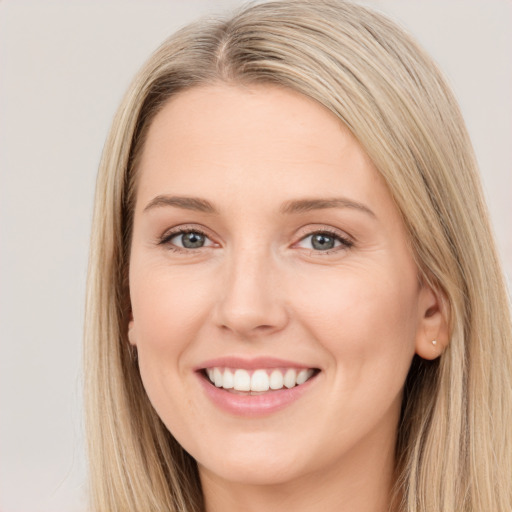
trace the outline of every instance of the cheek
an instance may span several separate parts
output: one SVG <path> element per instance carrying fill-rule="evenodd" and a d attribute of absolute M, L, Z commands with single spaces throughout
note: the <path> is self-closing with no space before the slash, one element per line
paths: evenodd
<path fill-rule="evenodd" d="M 131 301 L 137 342 L 139 349 L 151 348 L 160 351 L 170 350 L 174 351 L 190 341 L 190 336 L 197 331 L 197 326 L 203 322 L 210 296 L 210 289 L 207 281 L 200 273 L 182 272 L 171 267 L 165 268 L 157 267 L 139 271 L 135 266 L 130 278 Z"/>
<path fill-rule="evenodd" d="M 190 424 L 194 424 L 199 430 L 207 428 L 204 416 L 197 409 L 191 398 L 193 394 L 186 377 L 190 370 L 190 366 L 187 362 L 187 353 L 196 341 L 208 315 L 211 290 L 208 285 L 209 281 L 202 276 L 168 267 L 146 265 L 139 268 L 132 263 L 130 279 L 130 288 L 133 317 L 134 340 L 137 346 L 139 368 L 142 381 L 149 399 L 159 416 L 176 438 L 185 440 L 189 438 Z"/>
<path fill-rule="evenodd" d="M 190 369 L 184 363 L 187 350 L 193 345 L 205 323 L 208 315 L 211 292 L 204 277 L 190 272 L 177 271 L 171 267 L 152 266 L 148 265 L 140 269 L 134 264 L 131 269 L 130 288 L 133 318 L 133 338 L 137 348 L 140 371 L 143 382 L 150 399 L 156 409 L 160 409 L 159 404 L 168 403 L 172 398 L 169 390 L 175 389 L 175 385 Z"/>
<path fill-rule="evenodd" d="M 335 272 L 319 272 L 312 276 L 304 276 L 299 282 L 295 293 L 297 309 L 301 312 L 298 316 L 315 339 L 319 340 L 331 356 L 333 364 L 344 369 L 343 376 L 354 375 L 369 369 L 375 372 L 386 372 L 391 374 L 400 367 L 404 379 L 414 352 L 414 344 L 417 327 L 418 311 L 417 306 L 418 294 L 415 277 L 415 267 L 406 268 L 401 277 L 389 271 L 385 272 L 379 266 L 360 268 L 353 266 L 339 269 Z"/>
<path fill-rule="evenodd" d="M 327 397 L 328 402 L 332 404 L 330 423 L 337 426 L 333 432 L 327 432 L 334 443 L 354 439 L 359 435 L 363 436 L 378 425 L 386 425 L 390 432 L 395 429 L 400 407 L 402 390 L 414 353 L 414 342 L 416 326 L 416 310 L 414 289 L 399 280 L 386 280 L 377 272 L 359 272 L 352 268 L 349 272 L 340 272 L 325 282 L 317 279 L 314 287 L 309 286 L 309 292 L 301 291 L 296 295 L 301 298 L 301 316 L 305 326 L 329 356 L 330 362 L 326 374 L 327 389 L 331 390 Z"/>

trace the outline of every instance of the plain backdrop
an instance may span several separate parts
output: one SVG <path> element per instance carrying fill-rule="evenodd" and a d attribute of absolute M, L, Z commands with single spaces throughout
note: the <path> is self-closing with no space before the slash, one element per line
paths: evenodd
<path fill-rule="evenodd" d="M 235 0 L 132 1 L 0 0 L 0 344 L 0 512 L 77 512 L 85 510 L 85 465 L 81 402 L 81 343 L 88 244 L 95 177 L 103 143 L 115 110 L 133 75 L 154 48 L 177 28 L 205 13 L 222 12 L 243 2 Z M 502 259 L 507 275 L 512 277 L 512 57 L 512 2 L 508 0 L 369 0 L 365 2 L 390 15 L 414 34 L 439 63 L 460 101 L 477 154 Z"/>

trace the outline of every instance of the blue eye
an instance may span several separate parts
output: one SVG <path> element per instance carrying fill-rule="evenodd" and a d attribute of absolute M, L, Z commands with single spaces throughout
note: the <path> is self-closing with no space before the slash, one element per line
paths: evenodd
<path fill-rule="evenodd" d="M 326 250 L 333 249 L 336 245 L 337 241 L 339 246 L 340 243 L 335 238 L 334 236 L 321 233 L 317 234 L 311 235 L 311 243 L 312 247 L 316 250 Z"/>
<path fill-rule="evenodd" d="M 210 246 L 213 244 L 209 238 L 202 232 L 195 230 L 184 230 L 169 234 L 162 239 L 160 243 L 163 244 L 167 244 L 178 249 L 188 249 L 192 250 Z"/>
<path fill-rule="evenodd" d="M 172 239 L 171 240 L 175 238 L 181 242 L 181 246 L 188 249 L 193 249 L 203 247 L 205 243 L 206 238 L 203 234 L 196 232 L 189 232 L 180 234 Z"/>
<path fill-rule="evenodd" d="M 298 245 L 303 248 L 312 249 L 315 251 L 327 251 L 335 249 L 342 246 L 346 248 L 350 247 L 354 244 L 352 242 L 338 235 L 328 232 L 315 232 L 303 238 Z"/>

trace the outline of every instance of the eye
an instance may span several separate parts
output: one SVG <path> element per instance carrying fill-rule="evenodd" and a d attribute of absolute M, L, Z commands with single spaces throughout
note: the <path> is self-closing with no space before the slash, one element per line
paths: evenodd
<path fill-rule="evenodd" d="M 162 244 L 166 244 L 176 249 L 184 249 L 189 250 L 198 249 L 214 245 L 212 241 L 203 233 L 197 230 L 179 230 L 181 231 L 176 231 L 164 236 L 160 243 Z"/>
<path fill-rule="evenodd" d="M 298 246 L 307 249 L 311 249 L 315 251 L 328 251 L 350 247 L 354 244 L 349 240 L 331 232 L 321 231 L 310 234 L 299 241 Z"/>

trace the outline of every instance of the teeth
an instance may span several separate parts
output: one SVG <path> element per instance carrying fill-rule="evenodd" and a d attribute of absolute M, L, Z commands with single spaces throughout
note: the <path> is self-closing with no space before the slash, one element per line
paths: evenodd
<path fill-rule="evenodd" d="M 270 376 L 270 381 L 269 385 L 270 389 L 275 390 L 281 389 L 283 386 L 283 374 L 278 370 L 273 370 Z"/>
<path fill-rule="evenodd" d="M 293 369 L 288 369 L 285 374 L 284 377 L 284 384 L 287 388 L 291 388 L 295 386 L 296 382 L 296 371 Z"/>
<path fill-rule="evenodd" d="M 292 368 L 284 369 L 257 369 L 251 373 L 244 369 L 235 369 L 215 367 L 206 369 L 206 373 L 210 381 L 217 387 L 227 389 L 232 389 L 239 391 L 265 392 L 269 390 L 279 390 L 285 387 L 289 389 L 305 383 L 314 373 L 314 369 L 305 369 L 297 370 Z"/>
<path fill-rule="evenodd" d="M 306 382 L 308 379 L 310 375 L 308 375 L 308 370 L 301 370 L 298 374 L 296 380 L 297 385 L 300 385 Z"/>
<path fill-rule="evenodd" d="M 223 385 L 223 375 L 219 368 L 214 368 L 214 383 L 216 387 L 222 387 Z"/>
<path fill-rule="evenodd" d="M 225 389 L 232 389 L 234 386 L 234 376 L 232 372 L 228 369 L 224 370 L 222 387 Z"/>
<path fill-rule="evenodd" d="M 240 391 L 251 391 L 251 378 L 249 374 L 246 370 L 241 369 L 237 369 L 234 374 L 234 389 Z"/>
<path fill-rule="evenodd" d="M 256 370 L 253 374 L 251 378 L 251 391 L 257 391 L 261 392 L 268 391 L 269 387 L 269 377 L 265 370 Z"/>

